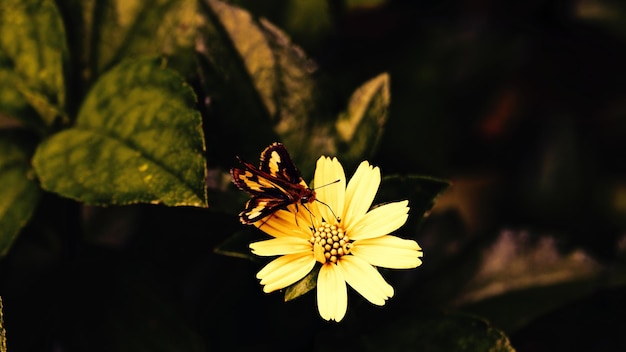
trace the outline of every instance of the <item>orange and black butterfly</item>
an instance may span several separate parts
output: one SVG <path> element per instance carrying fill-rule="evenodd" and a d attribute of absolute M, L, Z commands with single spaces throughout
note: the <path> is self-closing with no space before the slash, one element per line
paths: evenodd
<path fill-rule="evenodd" d="M 246 204 L 245 209 L 239 214 L 242 224 L 251 224 L 260 220 L 280 209 L 284 209 L 292 203 L 305 205 L 316 200 L 315 191 L 307 186 L 283 144 L 275 142 L 263 150 L 260 156 L 260 164 L 259 168 L 239 158 L 238 159 L 245 168 L 232 168 L 230 171 L 233 181 L 238 188 L 249 193 L 252 197 Z"/>

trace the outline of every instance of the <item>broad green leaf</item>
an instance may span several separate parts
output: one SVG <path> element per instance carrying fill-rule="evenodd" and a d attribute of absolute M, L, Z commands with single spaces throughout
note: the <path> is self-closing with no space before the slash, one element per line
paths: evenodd
<path fill-rule="evenodd" d="M 75 126 L 59 133 L 41 143 L 35 154 L 33 163 L 44 189 L 93 205 L 144 203 L 160 203 L 172 206 L 206 206 L 204 143 L 200 113 L 194 109 L 195 96 L 192 90 L 175 71 L 165 68 L 160 59 L 142 59 L 125 61 L 101 77 L 88 94 L 79 112 Z"/>
<path fill-rule="evenodd" d="M 3 187 L 0 187 L 0 256 L 4 256 L 8 251 L 22 228 L 26 225 L 38 203 L 40 192 L 30 165 L 30 158 L 33 148 L 19 138 L 23 136 L 10 135 L 5 132 L 0 135 L 0 183 Z"/>
<path fill-rule="evenodd" d="M 182 70 L 191 70 L 194 65 L 187 65 L 193 62 L 193 52 L 198 28 L 203 20 L 197 13 L 197 0 L 155 0 L 151 1 L 135 0 L 105 0 L 87 3 L 91 6 L 85 6 L 85 23 L 95 25 L 90 29 L 93 31 L 94 43 L 90 58 L 97 73 L 105 71 L 125 58 L 141 55 L 150 55 L 161 54 L 169 56 L 182 52 L 186 53 L 176 58 L 183 59 L 186 63 L 175 67 Z"/>
<path fill-rule="evenodd" d="M 317 284 L 317 280 L 320 268 L 320 266 L 316 266 L 311 272 L 303 278 L 297 282 L 291 285 L 285 289 L 285 294 L 284 298 L 285 302 L 290 301 L 299 297 L 303 295 L 316 288 Z"/>
<path fill-rule="evenodd" d="M 50 125 L 58 116 L 62 116 L 65 105 L 65 98 L 64 68 L 67 64 L 67 48 L 65 31 L 60 14 L 53 0 L 3 0 L 0 4 L 0 80 L 0 110 L 31 124 L 34 122 L 29 118 L 28 103 L 35 110 L 46 125 Z M 17 96 L 16 92 L 21 92 L 21 97 Z"/>
<path fill-rule="evenodd" d="M 384 125 L 388 116 L 388 109 L 390 101 L 389 74 L 383 73 L 365 83 L 354 92 L 351 97 L 346 111 L 340 115 L 336 123 L 336 129 L 340 140 L 344 147 L 345 151 L 342 151 L 342 156 L 350 161 L 355 162 L 364 156 L 371 155 L 379 140 L 382 135 Z"/>

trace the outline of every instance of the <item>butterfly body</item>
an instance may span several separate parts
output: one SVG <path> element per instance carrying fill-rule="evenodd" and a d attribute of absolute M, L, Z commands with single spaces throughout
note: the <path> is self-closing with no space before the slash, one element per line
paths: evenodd
<path fill-rule="evenodd" d="M 284 209 L 291 204 L 300 204 L 305 205 L 316 200 L 316 192 L 307 186 L 283 144 L 279 143 L 274 143 L 261 152 L 259 169 L 250 163 L 238 158 L 244 168 L 231 168 L 231 174 L 233 181 L 238 188 L 247 192 L 251 195 L 251 199 L 247 202 L 244 210 L 239 215 L 241 223 L 251 224 L 264 218 L 280 209 Z"/>

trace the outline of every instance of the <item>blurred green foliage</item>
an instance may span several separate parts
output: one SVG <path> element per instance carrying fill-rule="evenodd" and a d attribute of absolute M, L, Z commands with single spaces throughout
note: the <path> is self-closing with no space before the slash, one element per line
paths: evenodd
<path fill-rule="evenodd" d="M 626 350 L 619 317 L 624 314 L 626 206 L 626 86 L 626 8 L 616 1 L 590 0 L 545 2 L 350 0 L 338 1 L 96 0 L 3 0 L 0 4 L 0 292 L 9 349 L 42 351 L 369 350 L 487 351 Z M 349 173 L 364 158 L 381 167 L 384 177 L 376 203 L 409 198 L 412 216 L 398 234 L 417 240 L 424 250 L 424 266 L 412 271 L 381 272 L 397 291 L 384 308 L 375 307 L 351 292 L 348 314 L 340 324 L 327 323 L 317 316 L 311 283 L 315 273 L 280 294 L 264 295 L 254 275 L 264 263 L 250 255 L 247 245 L 263 235 L 236 219 L 248 196 L 233 187 L 228 172 L 237 155 L 254 163 L 262 149 L 274 141 L 284 142 L 305 179 L 310 180 L 319 155 L 337 155 Z"/>

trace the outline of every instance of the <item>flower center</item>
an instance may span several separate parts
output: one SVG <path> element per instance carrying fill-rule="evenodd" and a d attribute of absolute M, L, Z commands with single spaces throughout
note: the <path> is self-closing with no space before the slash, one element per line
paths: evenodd
<path fill-rule="evenodd" d="M 341 256 L 349 254 L 351 246 L 351 242 L 344 230 L 343 227 L 322 222 L 321 226 L 314 230 L 314 232 L 309 241 L 314 245 L 315 259 L 323 264 L 327 262 L 336 263 Z"/>

